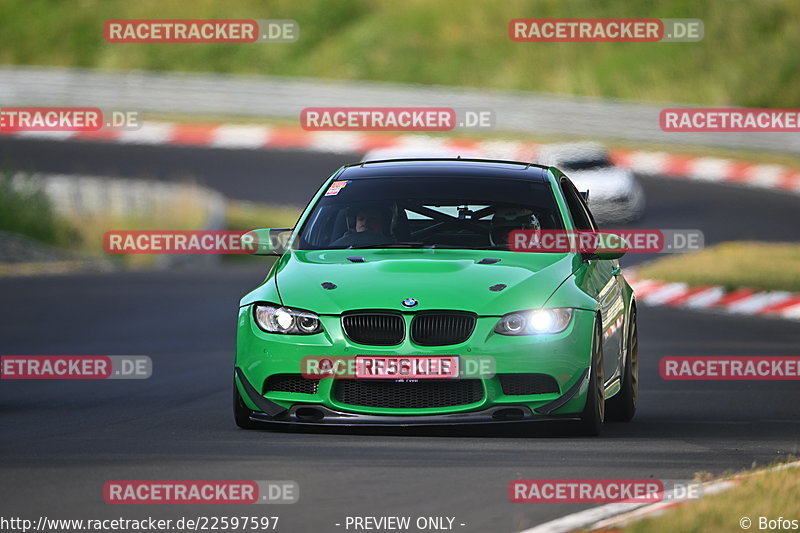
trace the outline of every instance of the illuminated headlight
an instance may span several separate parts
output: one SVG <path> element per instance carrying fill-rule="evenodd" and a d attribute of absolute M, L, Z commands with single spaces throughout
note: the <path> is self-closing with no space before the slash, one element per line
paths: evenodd
<path fill-rule="evenodd" d="M 554 308 L 529 311 L 523 311 L 506 314 L 500 320 L 495 328 L 495 332 L 504 335 L 523 335 L 552 334 L 564 331 L 571 321 L 573 314 L 573 308 Z"/>
<path fill-rule="evenodd" d="M 268 304 L 256 304 L 254 307 L 254 316 L 256 322 L 262 330 L 272 333 L 291 334 L 312 334 L 319 333 L 322 329 L 318 315 L 307 311 Z"/>

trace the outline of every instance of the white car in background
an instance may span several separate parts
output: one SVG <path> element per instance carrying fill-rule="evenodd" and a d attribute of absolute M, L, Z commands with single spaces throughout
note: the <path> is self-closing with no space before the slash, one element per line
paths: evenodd
<path fill-rule="evenodd" d="M 436 158 L 456 158 L 460 157 L 465 159 L 474 158 L 480 158 L 484 157 L 477 151 L 465 148 L 455 148 L 440 146 L 399 146 L 401 147 L 383 148 L 374 149 L 368 152 L 362 157 L 361 162 L 395 159 Z"/>
<path fill-rule="evenodd" d="M 641 185 L 630 170 L 612 165 L 605 147 L 595 142 L 576 143 L 545 145 L 540 148 L 537 159 L 540 164 L 556 167 L 569 177 L 579 191 L 588 191 L 588 204 L 597 222 L 601 224 L 630 222 L 643 217 L 645 207 L 645 196 Z"/>

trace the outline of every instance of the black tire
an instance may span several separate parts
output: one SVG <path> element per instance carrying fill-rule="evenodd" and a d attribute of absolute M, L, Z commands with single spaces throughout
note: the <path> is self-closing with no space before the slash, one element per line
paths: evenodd
<path fill-rule="evenodd" d="M 236 380 L 234 378 L 233 389 L 233 409 L 235 422 L 238 427 L 244 429 L 256 429 L 260 426 L 249 419 L 250 411 L 244 403 L 238 391 L 236 384 Z"/>
<path fill-rule="evenodd" d="M 629 332 L 627 340 L 626 358 L 621 389 L 618 393 L 607 401 L 607 416 L 609 420 L 628 422 L 635 416 L 638 400 L 638 330 L 635 310 L 632 310 L 630 319 Z"/>
<path fill-rule="evenodd" d="M 589 384 L 586 404 L 575 427 L 578 434 L 586 436 L 596 436 L 600 434 L 604 425 L 605 415 L 603 357 L 601 324 L 598 316 L 592 343 L 592 358 L 589 376 Z"/>

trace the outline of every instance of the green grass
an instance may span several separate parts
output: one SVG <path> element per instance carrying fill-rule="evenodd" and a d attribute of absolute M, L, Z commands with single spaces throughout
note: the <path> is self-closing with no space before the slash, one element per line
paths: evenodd
<path fill-rule="evenodd" d="M 676 282 L 685 282 L 691 285 L 722 285 L 728 289 L 745 288 L 768 290 L 781 290 L 800 292 L 800 243 L 789 243 L 729 242 L 708 248 L 698 253 L 674 255 L 637 267 L 637 276 L 646 279 L 653 279 Z"/>
<path fill-rule="evenodd" d="M 175 196 L 165 208 L 147 215 L 123 217 L 109 213 L 101 214 L 58 214 L 36 180 L 29 179 L 24 187 L 12 186 L 13 171 L 0 172 L 0 230 L 27 236 L 37 241 L 63 249 L 84 254 L 84 257 L 102 256 L 112 260 L 119 266 L 138 267 L 151 265 L 156 256 L 151 254 L 106 256 L 102 246 L 104 234 L 108 231 L 153 230 L 196 230 L 203 225 L 204 210 L 198 203 L 198 198 L 190 188 Z M 242 231 L 267 227 L 280 228 L 293 226 L 301 213 L 301 208 L 292 206 L 271 205 L 232 201 L 227 204 L 226 229 Z M 61 268 L 70 269 L 74 267 L 63 263 L 54 270 Z M 34 268 L 26 263 L 25 269 Z M 82 263 L 75 260 L 75 266 Z"/>
<path fill-rule="evenodd" d="M 717 106 L 796 107 L 800 84 L 797 51 L 800 47 L 800 3 L 795 0 L 774 0 L 756 3 L 745 0 L 657 0 L 634 2 L 623 0 L 539 0 L 490 0 L 466 3 L 459 0 L 302 0 L 240 0 L 236 2 L 157 0 L 83 0 L 75 3 L 58 0 L 5 0 L 0 3 L 0 63 L 128 69 L 194 71 L 371 80 L 483 87 L 669 102 L 692 102 Z M 109 44 L 102 39 L 103 21 L 113 18 L 293 18 L 301 24 L 298 42 L 279 44 Z M 515 43 L 507 37 L 507 24 L 511 18 L 543 18 L 634 17 L 699 18 L 705 21 L 705 39 L 697 43 Z"/>
<path fill-rule="evenodd" d="M 170 197 L 169 202 L 160 209 L 152 212 L 125 216 L 112 213 L 97 213 L 93 214 L 79 213 L 72 214 L 65 217 L 81 236 L 82 245 L 77 250 L 86 254 L 100 255 L 115 262 L 120 266 L 143 267 L 152 265 L 157 258 L 157 254 L 107 254 L 103 248 L 104 235 L 108 231 L 158 231 L 162 230 L 179 231 L 200 230 L 203 226 L 206 214 L 202 199 L 190 186 Z"/>
<path fill-rule="evenodd" d="M 0 172 L 0 230 L 24 235 L 46 244 L 65 247 L 75 246 L 81 242 L 80 234 L 70 223 L 56 214 L 49 200 L 36 181 L 29 180 L 24 187 L 12 187 L 12 171 Z"/>
<path fill-rule="evenodd" d="M 623 533 L 727 533 L 746 530 L 740 526 L 740 520 L 746 516 L 750 521 L 749 531 L 769 531 L 769 527 L 760 527 L 759 517 L 770 519 L 786 518 L 800 521 L 800 471 L 796 468 L 787 468 L 782 470 L 763 472 L 747 477 L 733 488 L 718 494 L 707 496 L 698 501 L 666 511 L 663 515 L 639 521 L 616 531 Z"/>
<path fill-rule="evenodd" d="M 266 204 L 238 201 L 228 201 L 226 217 L 226 229 L 237 231 L 246 231 L 263 228 L 289 228 L 294 227 L 302 211 L 301 207 Z M 255 257 L 263 262 L 264 256 L 254 256 L 247 254 L 222 256 L 225 261 L 246 261 L 251 260 Z M 267 265 L 272 263 L 276 257 L 268 257 Z"/>
<path fill-rule="evenodd" d="M 187 230 L 198 230 L 204 225 L 205 209 L 202 198 L 193 188 L 187 187 L 181 192 L 170 197 L 169 201 L 163 208 L 153 212 L 124 216 L 111 213 L 57 213 L 36 179 L 28 178 L 24 187 L 12 186 L 13 171 L 0 172 L 0 230 L 27 236 L 39 242 L 82 255 L 87 260 L 93 257 L 104 257 L 121 266 L 140 267 L 152 264 L 156 256 L 151 254 L 107 255 L 103 248 L 103 238 L 106 231 Z M 300 210 L 289 208 L 234 204 L 229 214 L 228 222 L 235 226 L 229 229 L 253 229 L 261 222 L 280 224 L 286 223 L 293 224 Z M 80 259 L 73 264 L 81 264 Z"/>
<path fill-rule="evenodd" d="M 238 201 L 229 201 L 226 217 L 226 230 L 245 231 L 263 228 L 290 228 L 294 226 L 302 210 L 297 207 L 254 203 Z"/>

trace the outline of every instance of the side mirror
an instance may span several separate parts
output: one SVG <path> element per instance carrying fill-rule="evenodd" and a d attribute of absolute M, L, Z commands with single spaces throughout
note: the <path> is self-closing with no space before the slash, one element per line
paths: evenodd
<path fill-rule="evenodd" d="M 588 204 L 589 200 L 589 190 L 585 190 L 587 191 L 581 191 L 580 194 L 584 201 L 584 202 Z"/>
<path fill-rule="evenodd" d="M 597 259 L 608 260 L 618 259 L 625 255 L 630 247 L 629 242 L 621 236 L 611 232 L 607 233 L 599 232 L 598 237 L 597 247 L 594 253 Z"/>
<path fill-rule="evenodd" d="M 244 245 L 253 247 L 252 255 L 281 255 L 285 252 L 287 244 L 293 232 L 293 228 L 281 228 L 279 229 L 269 228 L 251 230 L 242 236 L 242 241 Z"/>
<path fill-rule="evenodd" d="M 594 254 L 597 259 L 604 260 L 611 260 L 618 259 L 625 255 L 626 251 L 618 251 L 616 252 L 597 252 Z"/>
<path fill-rule="evenodd" d="M 618 259 L 625 255 L 630 247 L 629 242 L 619 235 L 613 232 L 596 231 L 587 233 L 591 236 L 591 242 L 582 241 L 581 248 L 581 255 L 586 260 L 590 259 L 611 260 Z"/>

